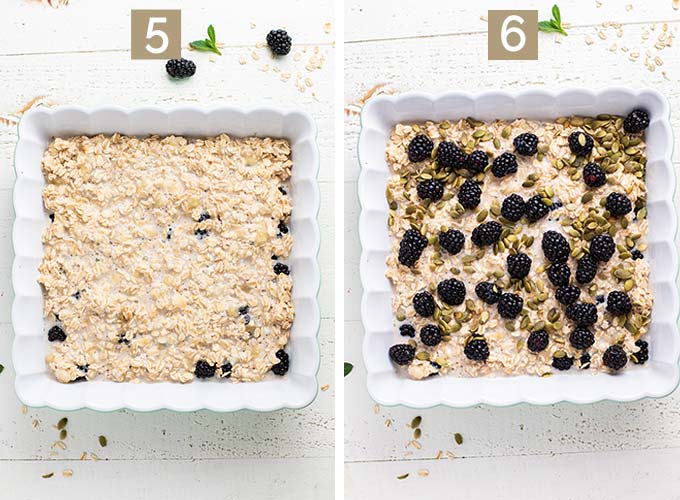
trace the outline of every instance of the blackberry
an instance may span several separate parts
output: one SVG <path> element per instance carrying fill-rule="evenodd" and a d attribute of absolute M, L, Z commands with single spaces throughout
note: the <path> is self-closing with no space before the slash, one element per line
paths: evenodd
<path fill-rule="evenodd" d="M 579 359 L 581 369 L 587 369 L 590 367 L 591 359 L 591 355 L 588 353 L 583 353 Z"/>
<path fill-rule="evenodd" d="M 241 316 L 248 314 L 249 310 L 249 306 L 247 305 L 239 307 L 238 311 L 239 315 L 243 315 Z"/>
<path fill-rule="evenodd" d="M 579 299 L 581 291 L 579 288 L 573 285 L 566 285 L 558 288 L 555 294 L 556 300 L 563 305 L 567 306 L 573 304 Z"/>
<path fill-rule="evenodd" d="M 496 285 L 490 282 L 481 282 L 476 285 L 475 290 L 477 296 L 484 302 L 488 304 L 495 304 L 499 301 L 501 294 L 500 290 L 496 286 Z"/>
<path fill-rule="evenodd" d="M 585 327 L 591 326 L 597 322 L 597 310 L 595 305 L 591 303 L 579 302 L 575 302 L 567 307 L 566 312 L 566 317 L 575 322 L 578 326 Z"/>
<path fill-rule="evenodd" d="M 273 268 L 274 272 L 276 275 L 283 274 L 288 275 L 290 274 L 290 270 L 288 266 L 279 262 L 278 262 L 274 264 Z"/>
<path fill-rule="evenodd" d="M 571 250 L 568 242 L 562 234 L 556 231 L 550 230 L 543 234 L 541 246 L 546 259 L 552 263 L 566 262 L 570 254 Z"/>
<path fill-rule="evenodd" d="M 642 339 L 638 339 L 634 344 L 640 349 L 636 352 L 631 354 L 631 359 L 633 363 L 642 365 L 648 361 L 649 357 L 648 343 Z"/>
<path fill-rule="evenodd" d="M 474 229 L 471 235 L 471 240 L 476 246 L 481 247 L 491 245 L 497 242 L 500 236 L 502 229 L 501 224 L 495 221 L 490 221 L 481 224 Z"/>
<path fill-rule="evenodd" d="M 584 350 L 590 347 L 594 344 L 595 339 L 593 333 L 586 328 L 581 327 L 577 327 L 570 333 L 569 340 L 570 343 L 575 349 Z"/>
<path fill-rule="evenodd" d="M 210 364 L 204 360 L 199 360 L 195 366 L 195 376 L 198 378 L 210 378 L 214 376 L 216 370 L 216 366 Z"/>
<path fill-rule="evenodd" d="M 580 130 L 571 133 L 568 139 L 568 142 L 571 152 L 578 156 L 589 156 L 594 146 L 594 142 L 591 136 Z"/>
<path fill-rule="evenodd" d="M 512 194 L 503 200 L 501 207 L 501 215 L 510 222 L 518 222 L 525 213 L 525 201 L 519 194 Z"/>
<path fill-rule="evenodd" d="M 285 30 L 280 29 L 276 30 L 271 30 L 267 35 L 266 40 L 269 47 L 274 54 L 280 56 L 286 55 L 290 52 L 292 45 L 292 39 Z"/>
<path fill-rule="evenodd" d="M 650 121 L 647 112 L 641 109 L 636 109 L 629 113 L 624 120 L 623 125 L 624 131 L 628 133 L 639 133 L 646 129 L 649 125 Z"/>
<path fill-rule="evenodd" d="M 458 200 L 463 207 L 467 209 L 473 209 L 479 205 L 481 198 L 482 191 L 479 185 L 475 182 L 469 179 L 467 179 L 460 188 L 458 194 Z"/>
<path fill-rule="evenodd" d="M 420 337 L 421 341 L 424 345 L 432 347 L 437 345 L 441 342 L 442 338 L 442 334 L 438 325 L 430 324 L 423 327 L 420 332 Z"/>
<path fill-rule="evenodd" d="M 469 157 L 463 150 L 451 142 L 445 141 L 439 143 L 436 153 L 436 159 L 438 166 L 446 168 L 463 168 L 469 163 Z"/>
<path fill-rule="evenodd" d="M 427 238 L 414 229 L 408 229 L 405 233 L 400 242 L 398 256 L 398 260 L 401 264 L 409 267 L 415 264 L 419 258 L 424 248 L 427 246 L 428 242 Z"/>
<path fill-rule="evenodd" d="M 593 162 L 589 162 L 591 163 L 587 163 L 583 169 L 583 179 L 586 185 L 590 187 L 600 187 L 606 183 L 606 175 L 604 171 L 600 166 Z"/>
<path fill-rule="evenodd" d="M 526 203 L 525 207 L 525 211 L 527 218 L 530 222 L 535 222 L 547 215 L 550 211 L 550 207 L 548 205 L 544 204 L 540 195 L 535 195 L 529 199 Z"/>
<path fill-rule="evenodd" d="M 523 301 L 522 297 L 514 293 L 502 293 L 498 303 L 498 312 L 503 319 L 514 319 L 518 315 L 519 315 L 523 307 Z"/>
<path fill-rule="evenodd" d="M 440 246 L 446 250 L 449 254 L 454 255 L 460 252 L 464 246 L 465 238 L 464 234 L 460 231 L 454 229 L 450 229 L 445 232 L 440 232 L 438 238 Z"/>
<path fill-rule="evenodd" d="M 416 313 L 423 317 L 431 317 L 434 313 L 435 309 L 435 305 L 433 297 L 428 291 L 422 291 L 415 294 L 412 301 Z"/>
<path fill-rule="evenodd" d="M 623 368 L 627 364 L 628 358 L 623 348 L 619 345 L 613 345 L 608 347 L 602 357 L 603 364 L 612 370 L 617 371 Z"/>
<path fill-rule="evenodd" d="M 449 278 L 438 283 L 437 290 L 437 294 L 442 301 L 449 305 L 459 305 L 463 303 L 465 299 L 466 292 L 465 283 L 454 278 Z"/>
<path fill-rule="evenodd" d="M 402 366 L 407 365 L 414 359 L 415 355 L 415 347 L 411 345 L 407 344 L 397 344 L 389 347 L 389 356 L 392 361 L 398 365 Z"/>
<path fill-rule="evenodd" d="M 415 328 L 410 324 L 403 324 L 399 326 L 400 335 L 412 338 L 416 337 L 415 336 Z"/>
<path fill-rule="evenodd" d="M 559 351 L 553 355 L 552 366 L 560 371 L 564 371 L 568 370 L 573 366 L 574 358 L 569 356 L 563 351 Z"/>
<path fill-rule="evenodd" d="M 232 374 L 233 367 L 231 363 L 230 362 L 226 362 L 220 367 L 221 371 L 221 378 L 230 378 Z"/>
<path fill-rule="evenodd" d="M 408 146 L 408 157 L 411 162 L 419 162 L 424 160 L 430 158 L 434 145 L 431 139 L 425 135 L 419 134 L 414 137 L 410 142 Z"/>
<path fill-rule="evenodd" d="M 275 364 L 271 367 L 271 371 L 276 375 L 281 376 L 285 375 L 289 369 L 289 365 L 290 361 L 289 355 L 283 350 L 279 350 L 274 354 L 279 360 L 279 362 Z"/>
<path fill-rule="evenodd" d="M 283 221 L 280 221 L 277 227 L 279 233 L 283 234 L 287 234 L 289 231 L 289 229 Z"/>
<path fill-rule="evenodd" d="M 513 153 L 505 152 L 493 160 L 491 171 L 495 177 L 500 178 L 504 177 L 508 175 L 516 173 L 518 168 L 518 165 L 516 157 Z"/>
<path fill-rule="evenodd" d="M 51 342 L 57 341 L 62 342 L 66 340 L 66 335 L 62 328 L 58 325 L 54 325 L 49 329 L 48 334 L 48 340 Z"/>
<path fill-rule="evenodd" d="M 632 204 L 630 200 L 625 195 L 618 193 L 610 193 L 606 199 L 605 208 L 609 211 L 612 216 L 617 217 L 621 217 L 629 213 L 632 209 Z"/>
<path fill-rule="evenodd" d="M 589 255 L 584 255 L 577 263 L 576 271 L 575 275 L 577 283 L 584 284 L 589 283 L 595 278 L 597 271 L 597 261 Z"/>
<path fill-rule="evenodd" d="M 488 344 L 485 338 L 481 336 L 471 336 L 467 341 L 464 348 L 464 353 L 468 359 L 475 361 L 485 361 L 489 356 L 489 349 Z"/>
<path fill-rule="evenodd" d="M 551 265 L 548 269 L 547 274 L 549 279 L 553 286 L 558 287 L 569 285 L 571 273 L 569 266 L 565 262 L 560 262 Z"/>
<path fill-rule="evenodd" d="M 168 75 L 174 78 L 185 78 L 190 77 L 194 75 L 196 71 L 196 67 L 195 63 L 189 60 L 182 58 L 178 59 L 172 59 L 167 61 L 165 68 Z"/>
<path fill-rule="evenodd" d="M 487 154 L 483 151 L 479 150 L 475 150 L 469 155 L 468 160 L 468 167 L 472 172 L 476 173 L 480 173 L 484 171 L 489 163 L 489 158 Z"/>
<path fill-rule="evenodd" d="M 615 252 L 616 247 L 613 239 L 609 234 L 596 235 L 591 241 L 589 248 L 591 257 L 593 257 L 596 261 L 605 262 L 609 261 Z"/>
<path fill-rule="evenodd" d="M 542 351 L 548 346 L 549 342 L 549 336 L 545 330 L 541 329 L 541 330 L 532 331 L 527 340 L 527 348 L 532 352 L 537 353 Z"/>
<path fill-rule="evenodd" d="M 198 223 L 203 222 L 207 220 L 210 220 L 211 218 L 210 214 L 206 211 L 203 211 L 199 216 L 199 217 L 197 220 Z"/>
<path fill-rule="evenodd" d="M 627 293 L 619 291 L 613 291 L 608 294 L 607 299 L 607 311 L 617 316 L 628 314 L 632 309 L 632 304 L 630 299 Z"/>
<path fill-rule="evenodd" d="M 440 181 L 433 179 L 428 179 L 421 182 L 417 185 L 417 193 L 420 199 L 429 199 L 433 201 L 437 201 L 441 199 L 444 193 L 444 185 Z"/>
<path fill-rule="evenodd" d="M 601 294 L 600 294 L 595 297 L 595 299 L 597 304 L 599 304 L 604 303 L 605 299 L 605 296 Z"/>
<path fill-rule="evenodd" d="M 537 152 L 538 138 L 535 134 L 529 133 L 524 133 L 514 137 L 513 144 L 518 154 L 525 156 L 534 156 Z"/>
<path fill-rule="evenodd" d="M 509 254 L 506 260 L 508 273 L 512 278 L 521 279 L 525 277 L 529 274 L 532 262 L 531 258 L 526 253 Z"/>
<path fill-rule="evenodd" d="M 633 260 L 643 259 L 644 257 L 644 255 L 638 249 L 634 249 L 631 253 L 631 256 Z"/>

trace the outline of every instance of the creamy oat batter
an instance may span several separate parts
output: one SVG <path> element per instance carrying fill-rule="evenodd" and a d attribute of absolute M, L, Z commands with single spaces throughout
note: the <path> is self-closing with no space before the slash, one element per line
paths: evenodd
<path fill-rule="evenodd" d="M 291 295 L 292 281 L 287 272 L 274 273 L 275 264 L 285 265 L 293 241 L 286 225 L 292 209 L 284 185 L 291 173 L 290 147 L 286 140 L 252 137 L 237 140 L 226 135 L 196 141 L 177 136 L 140 138 L 115 135 L 52 140 L 43 158 L 44 204 L 54 220 L 43 235 L 44 255 L 37 280 L 44 286 L 45 316 L 63 329 L 67 339 L 53 342 L 46 361 L 59 382 L 98 378 L 116 381 L 192 381 L 200 360 L 215 368 L 215 376 L 228 376 L 237 381 L 257 381 L 279 361 L 275 354 L 286 345 L 294 314 Z"/>
<path fill-rule="evenodd" d="M 594 118 L 562 118 L 554 122 L 536 122 L 523 119 L 485 123 L 470 119 L 455 122 L 400 124 L 393 129 L 385 155 L 392 172 L 386 192 L 390 207 L 390 232 L 394 240 L 386 274 L 393 284 L 393 308 L 398 324 L 413 324 L 417 336 L 412 339 L 396 335 L 396 342 L 415 346 L 415 359 L 402 368 L 411 378 L 420 379 L 435 374 L 462 376 L 479 376 L 524 374 L 543 375 L 556 371 L 552 366 L 553 355 L 575 357 L 574 372 L 582 352 L 573 348 L 567 339 L 574 326 L 565 316 L 564 307 L 555 300 L 554 288 L 545 274 L 548 264 L 541 250 L 541 235 L 550 228 L 565 235 L 572 249 L 569 265 L 574 272 L 576 261 L 588 251 L 588 240 L 596 234 L 613 234 L 617 249 L 609 262 L 600 264 L 594 281 L 581 287 L 580 300 L 597 304 L 598 322 L 591 328 L 596 342 L 588 351 L 591 357 L 589 370 L 606 371 L 601 358 L 608 347 L 618 343 L 629 355 L 639 351 L 634 342 L 646 333 L 651 314 L 652 297 L 649 285 L 649 265 L 643 258 L 631 259 L 632 251 L 644 252 L 648 224 L 646 219 L 645 146 L 642 134 L 626 134 L 622 129 L 623 117 L 605 115 Z M 552 212 L 537 222 L 504 223 L 502 236 L 498 244 L 480 250 L 469 237 L 481 221 L 498 220 L 503 199 L 516 192 L 526 199 L 537 194 L 554 204 Z M 434 142 L 433 157 L 440 141 L 453 141 L 469 154 L 475 149 L 488 153 L 490 162 L 485 172 L 473 176 L 469 171 L 437 169 L 435 160 L 409 161 L 407 150 L 412 137 L 424 133 Z M 514 321 L 501 319 L 496 307 L 482 302 L 475 293 L 475 284 L 489 280 L 505 291 L 517 291 L 525 301 L 522 313 Z M 530 156 L 517 155 L 518 172 L 499 179 L 490 173 L 491 161 L 505 151 L 514 152 L 513 139 L 526 131 L 539 137 L 538 154 Z M 414 227 L 430 240 L 414 267 L 408 267 L 398 262 L 399 243 L 407 229 Z M 437 297 L 436 286 L 442 280 L 454 277 L 466 283 L 466 300 L 461 306 L 448 306 Z M 633 204 L 633 211 L 620 219 L 602 217 L 604 199 L 613 190 L 626 194 Z M 627 316 L 612 316 L 598 300 L 613 290 L 627 290 L 634 308 Z M 505 266 L 510 247 L 528 254 L 533 261 L 529 275 L 523 280 L 511 280 Z M 465 211 L 456 198 L 460 184 L 472 175 L 482 188 L 481 203 L 474 209 Z M 568 145 L 568 136 L 577 129 L 587 132 L 596 142 L 590 159 L 575 157 Z M 452 256 L 440 248 L 436 235 L 453 227 L 466 235 L 462 252 Z M 419 198 L 416 189 L 418 182 L 433 177 L 445 183 L 443 199 L 430 203 Z M 489 357 L 483 362 L 468 359 L 462 351 L 471 334 L 483 336 L 488 343 Z M 606 172 L 608 182 L 599 188 L 585 186 L 581 169 L 588 160 L 599 163 Z M 412 301 L 415 294 L 423 289 L 432 292 L 436 305 L 434 317 L 424 318 L 415 313 Z M 530 331 L 545 329 L 551 338 L 548 347 L 538 354 L 528 350 L 525 343 Z M 436 323 L 444 334 L 443 341 L 432 348 L 423 344 L 418 334 L 423 326 Z"/>

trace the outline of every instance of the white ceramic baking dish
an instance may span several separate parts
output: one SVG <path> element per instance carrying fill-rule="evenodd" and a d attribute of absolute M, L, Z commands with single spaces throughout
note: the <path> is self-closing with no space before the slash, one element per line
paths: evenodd
<path fill-rule="evenodd" d="M 283 408 L 300 408 L 310 403 L 316 397 L 319 354 L 317 336 L 320 320 L 317 296 L 320 280 L 317 258 L 320 240 L 317 218 L 320 200 L 317 179 L 319 165 L 315 123 L 304 112 L 262 108 L 244 110 L 228 107 L 201 108 L 189 106 L 166 108 L 147 107 L 127 110 L 116 107 L 83 108 L 70 106 L 54 108 L 40 107 L 27 112 L 19 124 L 19 138 L 15 155 L 16 181 L 13 196 L 16 217 L 13 229 L 14 260 L 12 270 L 12 281 L 15 295 L 12 310 L 12 321 L 15 335 L 12 356 L 16 373 L 15 388 L 20 399 L 28 406 L 48 406 L 62 411 L 85 407 L 105 411 L 123 408 L 145 411 L 167 408 L 178 411 L 205 409 L 228 411 L 243 409 L 267 411 Z M 51 376 L 44 361 L 49 348 L 45 332 L 42 288 L 36 281 L 43 252 L 41 236 L 49 221 L 41 196 L 44 180 L 41 169 L 42 156 L 51 138 L 114 132 L 129 135 L 145 136 L 151 134 L 202 137 L 226 133 L 236 136 L 263 136 L 287 138 L 291 141 L 293 166 L 289 192 L 293 206 L 290 226 L 294 239 L 290 263 L 296 314 L 287 349 L 291 357 L 290 371 L 283 377 L 272 376 L 258 383 L 233 383 L 226 381 L 199 381 L 187 384 L 169 383 L 120 383 L 97 381 L 75 384 L 60 384 Z"/>
<path fill-rule="evenodd" d="M 362 247 L 360 270 L 363 288 L 362 319 L 365 332 L 363 354 L 368 374 L 367 382 L 369 393 L 379 403 L 385 405 L 399 404 L 421 408 L 439 405 L 466 407 L 480 403 L 503 406 L 519 403 L 546 404 L 558 402 L 589 403 L 601 400 L 630 401 L 645 397 L 661 397 L 673 391 L 679 382 L 680 339 L 677 324 L 679 304 L 676 283 L 678 257 L 674 242 L 677 222 L 673 199 L 676 182 L 671 160 L 673 142 L 667 101 L 659 92 L 647 89 L 609 88 L 595 91 L 582 89 L 556 90 L 531 89 L 515 93 L 493 91 L 476 94 L 452 92 L 435 96 L 418 93 L 376 97 L 364 107 L 361 117 L 362 128 L 359 143 L 360 164 L 359 195 L 361 210 L 359 230 Z M 392 286 L 385 276 L 385 260 L 391 249 L 387 223 L 389 209 L 384 194 L 390 172 L 384 154 L 391 130 L 396 123 L 474 117 L 481 120 L 524 118 L 542 120 L 571 115 L 626 114 L 635 107 L 643 107 L 649 111 L 651 122 L 646 132 L 648 162 L 647 177 L 648 188 L 649 248 L 646 255 L 651 265 L 651 285 L 655 301 L 650 329 L 650 361 L 643 367 L 627 370 L 616 376 L 574 371 L 545 378 L 526 376 L 478 378 L 436 377 L 416 382 L 398 374 L 388 358 L 388 348 L 398 340 L 391 306 Z"/>

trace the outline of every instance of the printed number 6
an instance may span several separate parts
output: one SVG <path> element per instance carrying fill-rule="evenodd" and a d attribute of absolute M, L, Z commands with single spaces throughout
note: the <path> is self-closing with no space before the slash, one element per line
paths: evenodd
<path fill-rule="evenodd" d="M 504 21 L 501 28 L 501 42 L 504 49 L 509 52 L 517 52 L 522 50 L 526 43 L 526 36 L 523 30 L 518 27 L 507 27 L 512 22 L 516 22 L 521 25 L 524 24 L 524 19 L 517 15 L 509 15 Z M 511 45 L 508 40 L 509 36 L 514 33 L 519 37 L 519 41 L 515 45 Z"/>
<path fill-rule="evenodd" d="M 150 17 L 149 19 L 146 36 L 147 40 L 157 37 L 161 37 L 161 45 L 157 48 L 148 43 L 146 44 L 145 49 L 152 54 L 159 54 L 163 53 L 167 50 L 169 43 L 168 35 L 165 32 L 158 29 L 154 29 L 154 25 L 157 23 L 162 24 L 167 23 L 167 17 Z"/>

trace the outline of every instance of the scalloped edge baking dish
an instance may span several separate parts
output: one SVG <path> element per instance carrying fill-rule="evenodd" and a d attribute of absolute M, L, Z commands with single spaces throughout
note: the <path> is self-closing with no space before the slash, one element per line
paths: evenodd
<path fill-rule="evenodd" d="M 410 93 L 394 96 L 380 96 L 369 101 L 361 115 L 361 130 L 358 147 L 361 170 L 358 186 L 361 209 L 359 229 L 362 248 L 360 271 L 363 290 L 361 311 L 364 329 L 363 356 L 367 371 L 367 385 L 371 398 L 383 405 L 403 405 L 420 408 L 442 405 L 462 408 L 482 403 L 495 406 L 505 406 L 521 403 L 544 405 L 563 401 L 584 404 L 602 400 L 627 401 L 667 395 L 677 387 L 679 380 L 680 339 L 677 326 L 679 306 L 677 285 L 678 257 L 674 241 L 677 225 L 677 218 L 673 201 L 676 182 L 671 160 L 673 141 L 667 100 L 658 91 L 647 89 L 608 88 L 595 91 L 580 89 L 553 90 L 531 89 L 514 93 L 498 91 L 477 93 L 451 92 L 434 96 L 420 93 Z M 628 370 L 616 376 L 590 373 L 567 373 L 545 378 L 525 376 L 482 378 L 435 377 L 420 381 L 411 380 L 397 374 L 388 357 L 388 349 L 397 339 L 391 306 L 392 287 L 385 276 L 386 258 L 390 251 L 387 223 L 389 209 L 384 194 L 390 171 L 385 159 L 385 149 L 392 128 L 396 123 L 463 118 L 471 116 L 481 120 L 509 119 L 519 117 L 539 120 L 552 119 L 566 115 L 626 114 L 637 105 L 649 110 L 651 123 L 646 132 L 648 159 L 647 182 L 648 189 L 649 247 L 647 254 L 651 264 L 651 285 L 655 300 L 650 328 L 650 360 L 644 368 Z"/>
<path fill-rule="evenodd" d="M 317 376 L 320 360 L 317 336 L 320 323 L 318 299 L 320 276 L 317 258 L 320 242 L 318 215 L 320 199 L 317 178 L 319 159 L 314 120 L 304 112 L 266 107 L 247 110 L 223 106 L 207 108 L 185 106 L 126 109 L 110 106 L 87 109 L 74 105 L 54 108 L 40 107 L 28 111 L 19 124 L 19 138 L 15 153 L 16 180 L 13 195 L 15 218 L 12 235 L 15 256 L 12 268 L 12 282 L 15 296 L 12 307 L 12 323 L 15 334 L 12 355 L 16 375 L 15 390 L 21 402 L 33 407 L 47 406 L 59 410 L 86 408 L 104 411 L 126 408 L 138 411 L 165 409 L 188 411 L 203 409 L 224 412 L 244 409 L 268 411 L 284 408 L 301 408 L 311 403 L 317 395 Z M 60 384 L 49 374 L 44 360 L 48 347 L 44 332 L 43 293 L 37 281 L 38 267 L 43 253 L 41 236 L 50 219 L 42 204 L 42 189 L 45 184 L 41 169 L 42 157 L 51 137 L 116 133 L 139 136 L 156 135 L 212 136 L 225 133 L 237 136 L 283 137 L 290 140 L 294 165 L 289 183 L 293 206 L 290 227 L 295 239 L 290 259 L 294 302 L 296 313 L 287 349 L 291 356 L 290 370 L 284 378 L 273 377 L 254 383 L 197 382 L 186 384 L 164 382 L 154 383 L 118 383 L 107 381 L 93 381 L 77 384 Z"/>

